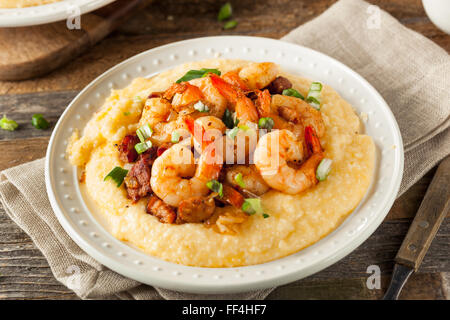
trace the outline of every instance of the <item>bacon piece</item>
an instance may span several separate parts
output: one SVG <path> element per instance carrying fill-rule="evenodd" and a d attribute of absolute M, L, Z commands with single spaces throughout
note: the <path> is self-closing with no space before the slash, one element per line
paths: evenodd
<path fill-rule="evenodd" d="M 156 157 L 156 148 L 151 148 L 139 156 L 137 161 L 130 170 L 124 180 L 128 195 L 135 203 L 141 198 L 146 196 L 152 191 L 150 186 L 151 170 L 151 166 L 153 162 Z"/>
<path fill-rule="evenodd" d="M 194 197 L 189 199 L 181 201 L 177 213 L 177 223 L 199 223 L 204 221 L 212 216 L 214 212 L 215 208 L 215 203 L 213 197 Z"/>
<path fill-rule="evenodd" d="M 147 213 L 148 213 L 158 218 L 158 220 L 162 223 L 168 223 L 170 224 L 174 223 L 177 217 L 174 208 L 170 206 L 153 194 L 151 197 L 150 195 L 149 201 L 147 205 Z"/>
<path fill-rule="evenodd" d="M 135 145 L 139 142 L 139 138 L 135 135 L 128 135 L 123 138 L 123 139 L 121 143 L 118 148 L 119 152 L 119 159 L 124 162 L 126 163 L 130 163 L 136 161 L 138 154 L 135 149 Z"/>
<path fill-rule="evenodd" d="M 223 197 L 216 197 L 217 200 L 224 203 L 229 204 L 239 209 L 241 209 L 242 206 L 244 202 L 244 198 L 241 193 L 236 190 L 232 187 L 226 184 L 223 184 Z"/>

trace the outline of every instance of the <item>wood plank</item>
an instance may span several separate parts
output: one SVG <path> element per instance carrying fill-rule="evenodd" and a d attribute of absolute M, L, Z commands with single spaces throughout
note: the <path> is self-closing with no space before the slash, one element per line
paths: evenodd
<path fill-rule="evenodd" d="M 0 147 L 5 152 L 0 152 L 0 171 L 4 169 L 41 158 L 45 156 L 48 143 L 49 137 L 36 137 L 38 138 L 21 139 L 4 141 L 0 141 Z"/>
<path fill-rule="evenodd" d="M 280 38 L 294 28 L 310 20 L 324 11 L 332 4 L 335 0 L 306 1 L 296 1 L 294 6 L 290 0 L 277 0 L 256 2 L 248 0 L 243 0 L 234 3 L 235 16 L 239 23 L 238 27 L 232 30 L 223 31 L 216 19 L 221 2 L 213 0 L 166 0 L 163 5 L 156 1 L 124 24 L 109 37 L 68 65 L 57 70 L 44 77 L 20 82 L 0 82 L 0 94 L 33 92 L 55 90 L 79 90 L 85 86 L 97 76 L 119 62 L 140 52 L 167 43 L 196 37 L 229 34 L 262 36 L 274 38 Z M 378 0 L 370 2 L 378 5 L 389 12 L 407 26 L 421 32 L 448 51 L 450 51 L 450 37 L 433 26 L 426 16 L 420 0 L 400 0 L 394 1 Z"/>

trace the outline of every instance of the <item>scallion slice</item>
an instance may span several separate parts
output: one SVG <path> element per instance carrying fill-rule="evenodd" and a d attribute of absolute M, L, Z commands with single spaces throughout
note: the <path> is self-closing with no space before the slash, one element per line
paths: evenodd
<path fill-rule="evenodd" d="M 231 17 L 232 13 L 232 7 L 230 3 L 228 2 L 222 6 L 218 14 L 218 21 L 223 21 Z"/>
<path fill-rule="evenodd" d="M 248 198 L 246 199 L 245 199 L 243 204 L 242 206 L 242 210 L 248 214 L 250 215 L 257 214 L 262 214 L 264 213 L 262 208 L 261 201 L 259 198 Z"/>
<path fill-rule="evenodd" d="M 238 173 L 234 178 L 234 179 L 238 185 L 242 188 L 245 188 L 246 186 L 243 180 L 243 178 L 242 173 Z"/>
<path fill-rule="evenodd" d="M 13 131 L 18 128 L 18 123 L 15 121 L 6 117 L 4 114 L 2 119 L 0 119 L 0 128 L 4 130 Z"/>
<path fill-rule="evenodd" d="M 274 124 L 274 120 L 270 117 L 263 117 L 265 118 L 260 118 L 258 122 L 258 127 L 261 129 L 271 130 L 273 128 Z"/>
<path fill-rule="evenodd" d="M 264 215 L 262 215 L 264 219 L 268 218 L 271 216 L 265 213 L 262 214 Z"/>
<path fill-rule="evenodd" d="M 238 23 L 237 22 L 236 20 L 231 20 L 224 23 L 223 28 L 225 30 L 232 29 L 236 27 Z"/>
<path fill-rule="evenodd" d="M 239 120 L 234 117 L 232 112 L 228 109 L 226 109 L 224 114 L 222 120 L 227 127 L 227 128 L 232 129 L 238 124 Z"/>
<path fill-rule="evenodd" d="M 323 181 L 326 180 L 331 170 L 332 160 L 330 159 L 324 158 L 320 163 L 317 168 L 316 171 L 316 176 L 319 181 Z"/>
<path fill-rule="evenodd" d="M 173 131 L 171 137 L 171 142 L 174 143 L 178 143 L 180 139 L 180 133 L 179 135 L 178 131 Z"/>
<path fill-rule="evenodd" d="M 135 150 L 136 150 L 138 154 L 140 154 L 146 151 L 152 147 L 152 142 L 150 141 L 144 141 L 146 142 L 142 142 L 135 145 Z"/>
<path fill-rule="evenodd" d="M 176 83 L 179 83 L 189 81 L 197 78 L 201 78 L 206 76 L 210 73 L 218 74 L 220 77 L 221 73 L 218 69 L 211 69 L 203 68 L 199 70 L 192 70 L 188 71 L 185 75 L 176 81 Z"/>
<path fill-rule="evenodd" d="M 237 127 L 232 128 L 234 129 L 228 130 L 227 130 L 226 134 L 230 139 L 234 140 L 236 136 L 239 131 L 239 128 Z"/>
<path fill-rule="evenodd" d="M 223 197 L 223 184 L 218 181 L 214 179 L 211 180 L 206 183 L 206 185 L 207 187 L 214 192 L 219 193 L 217 194 L 221 197 Z"/>
<path fill-rule="evenodd" d="M 123 182 L 124 179 L 128 172 L 129 171 L 120 167 L 115 167 L 105 176 L 104 181 L 105 181 L 109 178 L 115 181 L 117 185 L 117 187 L 120 187 Z"/>
<path fill-rule="evenodd" d="M 137 135 L 142 143 L 146 141 L 149 137 L 150 138 L 153 133 L 153 131 L 149 124 L 146 124 L 138 129 L 136 132 Z"/>
<path fill-rule="evenodd" d="M 318 110 L 320 110 L 321 96 L 322 84 L 318 82 L 312 82 L 307 96 L 306 101 L 313 107 Z"/>
<path fill-rule="evenodd" d="M 194 109 L 200 112 L 209 112 L 209 108 L 205 104 L 200 101 L 198 101 L 198 102 L 194 104 Z"/>
<path fill-rule="evenodd" d="M 50 127 L 50 125 L 48 121 L 44 118 L 42 114 L 34 114 L 32 117 L 32 125 L 37 129 L 44 130 Z"/>
<path fill-rule="evenodd" d="M 304 96 L 301 94 L 296 90 L 292 88 L 287 89 L 283 90 L 282 94 L 286 96 L 291 96 L 305 100 Z"/>

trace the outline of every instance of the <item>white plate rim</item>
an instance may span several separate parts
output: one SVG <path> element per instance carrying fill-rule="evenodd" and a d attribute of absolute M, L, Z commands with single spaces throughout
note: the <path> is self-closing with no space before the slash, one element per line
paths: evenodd
<path fill-rule="evenodd" d="M 45 179 L 50 202 L 61 225 L 77 244 L 90 255 L 104 265 L 121 274 L 141 282 L 159 287 L 186 292 L 199 293 L 228 293 L 248 291 L 282 285 L 305 277 L 324 269 L 347 255 L 366 240 L 381 223 L 391 207 L 399 190 L 403 172 L 403 144 L 399 129 L 391 110 L 378 92 L 365 80 L 355 72 L 346 66 L 332 58 L 308 48 L 278 40 L 257 37 L 235 36 L 221 36 L 191 39 L 169 44 L 146 51 L 128 59 L 110 69 L 94 80 L 79 93 L 64 112 L 55 127 L 48 146 L 45 167 Z M 388 155 L 393 154 L 393 173 L 389 186 L 389 197 L 380 205 L 372 210 L 376 210 L 371 221 L 353 233 L 352 240 L 344 245 L 335 244 L 339 249 L 331 254 L 325 255 L 317 249 L 321 243 L 334 234 L 360 209 L 359 207 L 332 233 L 315 244 L 295 254 L 265 264 L 235 268 L 201 268 L 181 266 L 150 257 L 157 260 L 159 265 L 169 269 L 163 276 L 155 266 L 150 272 L 151 263 L 147 268 L 142 268 L 142 260 L 149 256 L 134 250 L 135 256 L 141 260 L 134 260 L 136 267 L 125 265 L 123 260 L 111 255 L 107 249 L 103 249 L 97 244 L 93 245 L 92 239 L 78 232 L 74 222 L 67 219 L 67 212 L 62 211 L 61 199 L 57 198 L 55 194 L 55 186 L 52 180 L 54 171 L 50 170 L 52 159 L 56 158 L 55 149 L 55 142 L 61 125 L 69 112 L 85 94 L 94 87 L 114 74 L 141 59 L 162 51 L 170 51 L 182 47 L 191 48 L 190 52 L 203 43 L 212 43 L 216 41 L 227 43 L 239 42 L 246 43 L 243 47 L 244 53 L 246 48 L 250 51 L 255 48 L 263 48 L 270 45 L 292 50 L 309 54 L 328 61 L 334 66 L 345 71 L 371 92 L 379 108 L 387 115 L 390 125 L 389 129 L 396 147 L 391 150 L 384 149 Z M 280 261 L 307 251 L 310 256 L 312 251 L 319 256 L 320 260 L 308 265 L 298 267 L 294 271 L 282 272 Z M 256 275 L 252 276 L 246 275 L 238 281 L 230 281 L 232 276 L 243 272 L 244 270 Z M 258 274 L 259 270 L 266 270 L 265 266 L 278 271 L 271 274 L 262 272 Z M 205 269 L 206 279 L 195 277 L 200 271 Z M 116 246 L 118 241 L 110 235 L 106 239 Z M 221 57 L 227 58 L 227 52 L 221 52 Z M 170 55 L 170 60 L 177 60 L 177 56 Z M 372 195 L 361 202 L 365 203 L 371 199 Z M 377 187 L 373 184 L 370 188 L 376 191 Z M 383 155 L 377 162 L 381 161 L 387 156 Z M 207 50 L 214 51 L 213 45 Z M 174 65 L 182 63 L 174 61 Z"/>
<path fill-rule="evenodd" d="M 115 1 L 116 0 L 63 0 L 43 5 L 20 8 L 0 8 L 0 27 L 23 27 L 44 24 L 64 20 L 71 16 L 71 9 L 75 6 L 79 8 L 82 15 L 97 9 Z"/>

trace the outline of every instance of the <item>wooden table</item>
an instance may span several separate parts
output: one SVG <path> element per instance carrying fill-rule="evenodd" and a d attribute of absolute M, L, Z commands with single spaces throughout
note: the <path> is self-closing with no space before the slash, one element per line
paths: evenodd
<path fill-rule="evenodd" d="M 197 37 L 228 34 L 261 36 L 279 38 L 297 26 L 306 22 L 320 14 L 332 4 L 335 0 L 301 1 L 286 0 L 256 1 L 244 0 L 234 1 L 234 12 L 239 24 L 235 30 L 223 31 L 216 18 L 220 3 L 213 0 L 155 0 L 152 4 L 131 19 L 119 29 L 92 49 L 69 64 L 44 77 L 20 82 L 0 82 L 0 114 L 5 113 L 20 123 L 20 130 L 13 132 L 0 131 L 0 170 L 44 156 L 51 130 L 43 131 L 34 129 L 29 122 L 33 113 L 42 113 L 54 124 L 67 105 L 76 93 L 96 77 L 119 62 L 145 50 L 170 42 Z M 399 199 L 395 203 L 386 219 L 373 235 L 355 251 L 344 259 L 319 273 L 295 283 L 278 288 L 270 295 L 268 299 L 379 299 L 386 289 L 392 270 L 394 257 L 406 233 L 434 172 L 431 171 Z M 55 280 L 45 259 L 26 234 L 13 223 L 0 207 L 0 299 L 77 299 L 75 294 Z M 401 295 L 401 299 L 449 299 L 448 284 L 450 280 L 450 221 L 447 217 L 442 225 L 419 271 L 411 277 Z M 450 52 L 450 37 L 437 29 L 426 16 L 420 0 L 371 1 L 390 13 L 408 27 L 419 32 Z M 368 289 L 366 285 L 368 265 L 377 265 L 381 268 L 382 280 L 381 289 Z"/>

